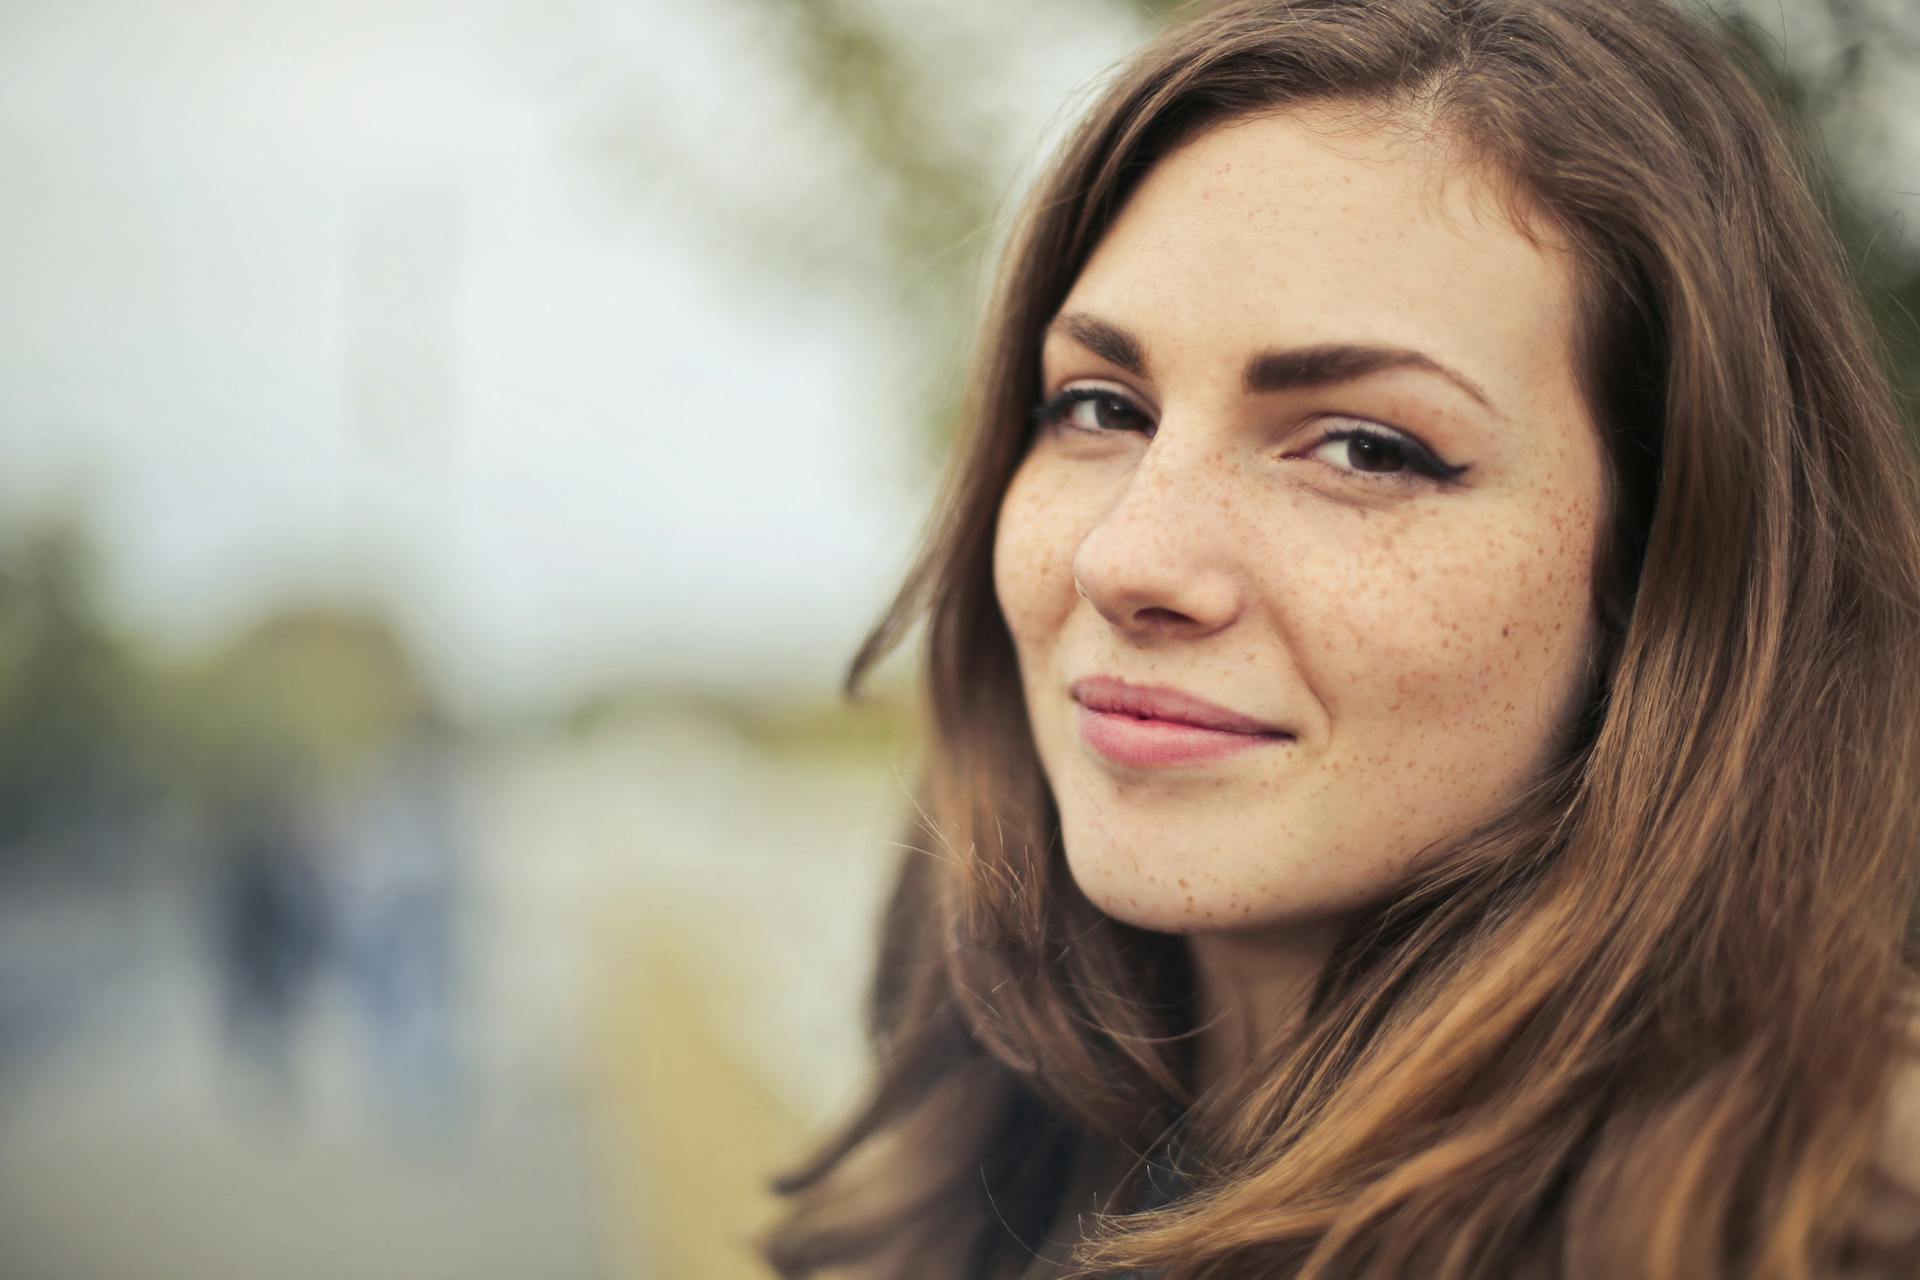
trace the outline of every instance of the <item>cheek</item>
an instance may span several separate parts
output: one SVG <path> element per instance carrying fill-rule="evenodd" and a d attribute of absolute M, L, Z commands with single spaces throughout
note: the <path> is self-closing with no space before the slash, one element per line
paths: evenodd
<path fill-rule="evenodd" d="M 996 528 L 993 574 L 996 596 L 1025 666 L 1036 649 L 1051 643 L 1076 601 L 1072 564 L 1080 530 L 1067 490 L 1045 465 L 1030 458 L 1016 473 L 1003 500 Z"/>
<path fill-rule="evenodd" d="M 1546 749 L 1583 683 L 1591 635 L 1591 570 L 1596 524 L 1593 504 L 1575 499 L 1503 512 L 1498 518 L 1436 522 L 1420 536 L 1364 545 L 1347 564 L 1344 590 L 1324 577 L 1322 635 L 1338 639 L 1320 652 L 1320 675 L 1334 723 L 1361 728 L 1375 764 L 1395 759 L 1452 777 L 1467 770 L 1525 771 Z"/>

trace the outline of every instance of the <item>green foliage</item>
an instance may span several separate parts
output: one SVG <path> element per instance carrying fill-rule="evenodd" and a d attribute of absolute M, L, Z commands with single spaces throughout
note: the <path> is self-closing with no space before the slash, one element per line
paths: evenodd
<path fill-rule="evenodd" d="M 1809 16 L 1825 18 L 1833 38 L 1834 54 L 1821 65 L 1795 61 L 1765 21 L 1737 11 L 1713 11 L 1736 48 L 1744 52 L 1749 70 L 1776 99 L 1815 165 L 1816 193 L 1836 231 L 1878 335 L 1897 399 L 1908 423 L 1920 432 L 1920 248 L 1868 193 L 1856 186 L 1832 153 L 1832 144 L 1848 143 L 1867 129 L 1876 94 L 1891 66 L 1920 66 L 1920 28 L 1853 0 L 1817 0 Z"/>
<path fill-rule="evenodd" d="M 76 813 L 105 816 L 128 799 L 122 783 L 133 767 L 138 674 L 129 654 L 102 624 L 96 607 L 93 556 L 84 536 L 74 526 L 53 526 L 30 535 L 0 563 L 0 848 L 37 836 Z"/>
<path fill-rule="evenodd" d="M 0 551 L 0 863 L 68 858 L 77 847 L 114 862 L 136 855 L 134 831 L 161 812 L 182 812 L 213 821 L 267 795 L 287 796 L 329 784 L 435 714 L 429 693 L 408 650 L 381 617 L 344 609 L 306 605 L 272 614 L 201 657 L 164 662 L 142 652 L 110 625 L 100 612 L 92 549 L 79 524 L 62 522 L 27 534 Z"/>

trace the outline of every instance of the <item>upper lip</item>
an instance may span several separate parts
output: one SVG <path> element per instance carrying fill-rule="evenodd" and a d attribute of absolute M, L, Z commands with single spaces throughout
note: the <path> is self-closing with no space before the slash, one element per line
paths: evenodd
<path fill-rule="evenodd" d="M 1252 718 L 1172 687 L 1132 685 L 1113 677 L 1097 676 L 1075 681 L 1069 688 L 1070 696 L 1091 710 L 1187 724 L 1222 731 L 1250 734 L 1276 734 L 1286 732 L 1278 726 Z"/>

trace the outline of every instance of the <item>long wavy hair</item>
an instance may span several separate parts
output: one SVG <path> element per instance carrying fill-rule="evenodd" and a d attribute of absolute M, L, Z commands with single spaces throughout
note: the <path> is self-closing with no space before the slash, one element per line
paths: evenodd
<path fill-rule="evenodd" d="M 988 308 L 961 440 L 921 557 L 853 663 L 847 688 L 924 622 L 927 752 L 906 854 L 887 910 L 868 1016 L 876 1070 L 848 1120 L 773 1184 L 789 1205 L 760 1246 L 782 1277 L 830 1268 L 920 1280 L 1153 1273 L 1168 1280 L 1417 1276 L 1675 1280 L 1920 1273 L 1920 1249 L 1851 1228 L 1877 1177 L 1896 1074 L 1912 1059 L 1920 858 L 1920 473 L 1806 157 L 1740 57 L 1702 25 L 1660 0 L 1240 0 L 1188 17 L 1119 70 L 1025 204 Z M 1336 945 L 1298 1032 L 1229 1086 L 1194 1096 L 1195 979 L 1184 938 L 1128 927 L 1091 906 L 1069 875 L 991 574 L 998 505 L 1026 449 L 1043 330 L 1129 193 L 1157 160 L 1212 125 L 1310 102 L 1338 102 L 1427 129 L 1508 180 L 1521 226 L 1548 223 L 1579 255 L 1581 381 L 1610 456 L 1610 517 L 1593 578 L 1603 658 L 1572 749 L 1501 815 L 1424 856 Z M 1181 1193 L 1146 1198 L 1157 1161 Z"/>

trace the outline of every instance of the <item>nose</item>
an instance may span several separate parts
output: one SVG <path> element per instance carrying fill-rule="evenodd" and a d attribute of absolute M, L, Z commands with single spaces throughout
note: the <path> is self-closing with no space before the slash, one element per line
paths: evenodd
<path fill-rule="evenodd" d="M 1235 539 L 1227 514 L 1232 505 L 1230 467 L 1210 446 L 1189 438 L 1182 443 L 1162 425 L 1111 507 L 1083 538 L 1073 558 L 1074 579 L 1079 592 L 1113 627 L 1142 639 L 1177 636 L 1192 638 L 1212 633 L 1230 624 L 1243 608 L 1242 588 L 1235 570 Z"/>

